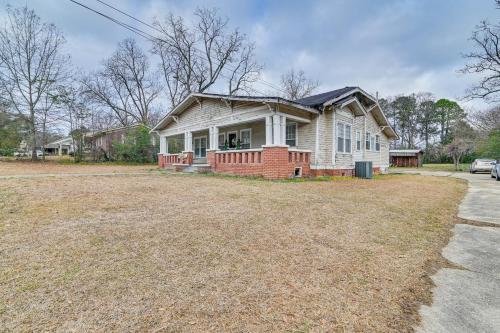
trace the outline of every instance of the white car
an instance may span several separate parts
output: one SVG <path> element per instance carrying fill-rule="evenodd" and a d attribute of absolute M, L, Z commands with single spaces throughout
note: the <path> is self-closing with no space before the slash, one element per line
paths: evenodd
<path fill-rule="evenodd" d="M 36 154 L 37 158 L 39 158 L 43 157 L 43 152 L 40 150 L 36 150 Z M 30 156 L 33 156 L 33 152 L 30 152 Z"/>
<path fill-rule="evenodd" d="M 492 169 L 495 164 L 495 160 L 487 159 L 477 159 L 471 164 L 470 169 L 470 173 L 483 172 L 491 172 Z"/>
<path fill-rule="evenodd" d="M 500 181 L 500 161 L 496 161 L 499 162 L 495 164 L 491 170 L 491 177 L 497 179 L 495 180 Z"/>

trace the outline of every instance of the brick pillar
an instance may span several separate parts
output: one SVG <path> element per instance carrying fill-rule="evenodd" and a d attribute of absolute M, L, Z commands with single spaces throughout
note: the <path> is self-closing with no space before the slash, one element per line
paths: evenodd
<path fill-rule="evenodd" d="M 210 166 L 211 167 L 211 171 L 214 172 L 216 171 L 216 155 L 215 150 L 207 150 L 207 162 Z"/>
<path fill-rule="evenodd" d="M 263 149 L 262 156 L 263 170 L 262 174 L 264 178 L 269 179 L 285 179 L 293 175 L 289 174 L 288 150 L 288 146 L 264 146 Z"/>
<path fill-rule="evenodd" d="M 183 152 L 183 153 L 186 157 L 182 162 L 182 164 L 192 165 L 193 163 L 193 152 L 191 151 L 189 152 Z"/>

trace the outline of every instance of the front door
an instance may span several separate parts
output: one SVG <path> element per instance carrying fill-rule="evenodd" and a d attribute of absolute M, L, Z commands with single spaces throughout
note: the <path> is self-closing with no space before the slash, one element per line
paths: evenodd
<path fill-rule="evenodd" d="M 203 137 L 195 137 L 194 140 L 194 148 L 195 158 L 205 158 L 206 156 L 207 142 L 207 137 L 205 136 Z"/>

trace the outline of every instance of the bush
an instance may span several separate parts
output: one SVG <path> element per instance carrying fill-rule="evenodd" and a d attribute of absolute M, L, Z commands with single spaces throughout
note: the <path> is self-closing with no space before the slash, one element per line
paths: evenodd
<path fill-rule="evenodd" d="M 13 156 L 15 151 L 17 150 L 14 148 L 0 148 L 0 156 Z"/>
<path fill-rule="evenodd" d="M 126 133 L 124 143 L 113 142 L 114 154 L 117 160 L 121 161 L 139 163 L 155 162 L 157 158 L 156 154 L 159 149 L 151 144 L 151 139 L 148 128 L 144 126 L 140 126 L 140 127 L 133 129 Z"/>

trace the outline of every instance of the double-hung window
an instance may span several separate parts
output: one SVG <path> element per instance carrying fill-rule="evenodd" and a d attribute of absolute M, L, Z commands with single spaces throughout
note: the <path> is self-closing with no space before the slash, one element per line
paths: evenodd
<path fill-rule="evenodd" d="M 337 152 L 344 152 L 344 124 L 339 122 L 338 124 L 337 122 Z"/>
<path fill-rule="evenodd" d="M 366 132 L 365 135 L 365 149 L 369 151 L 370 149 L 371 151 L 371 136 L 370 132 Z"/>
<path fill-rule="evenodd" d="M 219 133 L 218 136 L 218 148 L 219 150 L 223 150 L 225 146 L 225 133 Z"/>
<path fill-rule="evenodd" d="M 360 151 L 361 149 L 361 132 L 358 130 L 357 129 L 355 133 L 356 147 L 356 151 Z"/>
<path fill-rule="evenodd" d="M 351 153 L 351 149 L 352 141 L 351 132 L 352 128 L 351 125 L 339 122 L 338 124 L 337 122 L 337 152 L 346 153 Z"/>
<path fill-rule="evenodd" d="M 291 147 L 296 147 L 297 145 L 297 123 L 293 122 L 291 122 L 286 124 L 286 145 L 290 146 Z"/>
<path fill-rule="evenodd" d="M 375 137 L 375 149 L 376 151 L 380 151 L 380 137 L 381 136 L 377 135 Z"/>
<path fill-rule="evenodd" d="M 240 132 L 240 139 L 241 149 L 250 149 L 251 147 L 251 129 L 242 129 Z"/>

